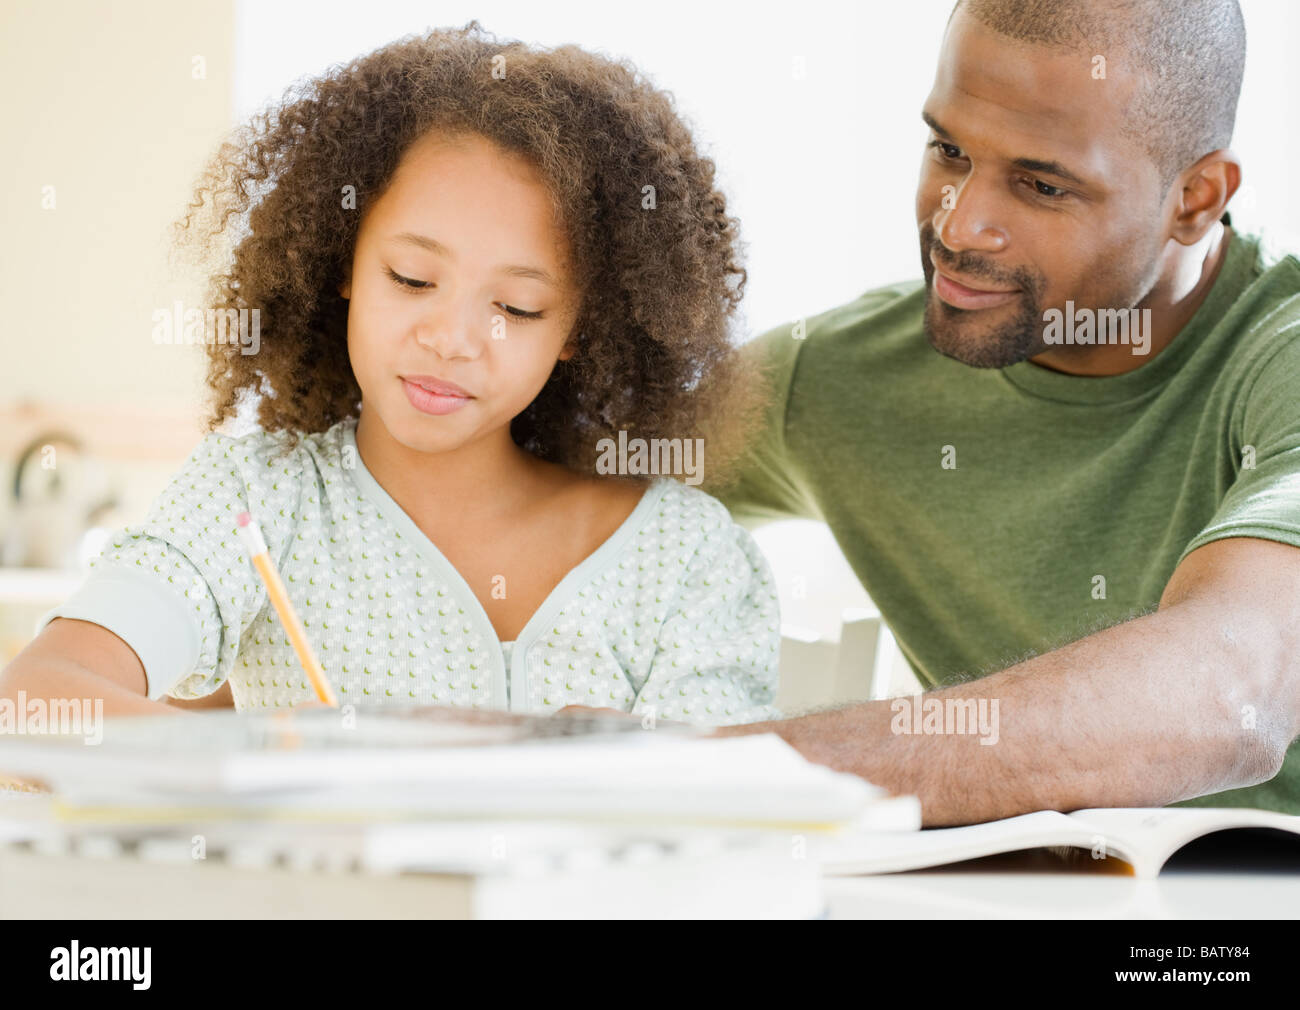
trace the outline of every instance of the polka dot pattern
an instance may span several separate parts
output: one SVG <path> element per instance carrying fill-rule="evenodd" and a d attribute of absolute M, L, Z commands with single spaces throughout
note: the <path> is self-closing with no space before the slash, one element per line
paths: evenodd
<path fill-rule="evenodd" d="M 304 437 L 291 452 L 269 434 L 208 435 L 155 502 L 144 522 L 117 535 L 91 567 L 106 572 L 121 566 L 156 577 L 183 601 L 201 642 L 197 664 L 168 692 L 181 699 L 205 696 L 229 680 L 237 708 L 244 710 L 294 705 L 313 697 L 306 677 L 237 535 L 234 516 L 247 509 L 255 516 L 326 674 L 344 702 L 362 705 L 437 704 L 547 713 L 575 703 L 710 725 L 774 718 L 780 620 L 772 575 L 753 540 L 714 498 L 666 478 L 655 481 L 630 519 L 545 601 L 508 651 L 509 668 L 490 621 L 465 581 L 363 469 L 355 450 L 355 418 Z"/>

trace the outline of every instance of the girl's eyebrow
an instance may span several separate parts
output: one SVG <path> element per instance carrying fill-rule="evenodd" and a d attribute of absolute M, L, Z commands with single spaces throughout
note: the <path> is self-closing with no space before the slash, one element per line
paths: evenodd
<path fill-rule="evenodd" d="M 455 259 L 454 253 L 444 245 L 431 237 L 409 232 L 403 232 L 393 236 L 396 240 L 408 243 L 449 259 Z M 551 274 L 541 268 L 521 265 L 500 266 L 497 272 L 515 276 L 535 279 L 559 289 L 559 284 Z"/>

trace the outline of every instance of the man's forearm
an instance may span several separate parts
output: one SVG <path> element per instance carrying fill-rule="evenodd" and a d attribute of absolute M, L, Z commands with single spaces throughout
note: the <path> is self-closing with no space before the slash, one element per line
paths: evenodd
<path fill-rule="evenodd" d="M 969 726 L 961 733 L 939 720 L 940 732 L 924 731 L 924 723 L 899 714 L 889 701 L 863 703 L 777 722 L 729 728 L 724 733 L 775 731 L 812 760 L 862 776 L 893 791 L 920 796 L 926 826 L 984 821 L 1039 809 L 1068 810 L 1094 806 L 1152 806 L 1265 781 L 1276 773 L 1297 728 L 1292 698 L 1283 696 L 1288 678 L 1277 674 L 1281 664 L 1295 663 L 1271 623 L 1203 601 L 1191 601 L 1110 628 L 987 677 L 920 696 L 909 703 L 972 699 L 997 716 L 996 743 Z"/>

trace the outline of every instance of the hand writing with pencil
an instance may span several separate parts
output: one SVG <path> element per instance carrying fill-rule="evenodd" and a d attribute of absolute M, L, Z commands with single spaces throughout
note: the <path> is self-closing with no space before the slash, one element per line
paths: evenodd
<path fill-rule="evenodd" d="M 596 707 L 575 704 L 565 706 L 558 711 L 558 715 L 573 714 L 613 715 L 638 720 L 642 719 L 640 715 L 613 708 L 603 707 Z"/>

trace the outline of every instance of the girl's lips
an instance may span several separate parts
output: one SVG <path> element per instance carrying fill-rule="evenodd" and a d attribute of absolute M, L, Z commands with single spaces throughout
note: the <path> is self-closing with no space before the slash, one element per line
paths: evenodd
<path fill-rule="evenodd" d="M 439 415 L 449 414 L 461 408 L 474 398 L 466 394 L 454 394 L 449 392 L 429 390 L 403 377 L 403 386 L 409 401 L 416 409 L 428 414 Z"/>
<path fill-rule="evenodd" d="M 1010 301 L 1020 293 L 1018 290 L 1006 291 L 985 291 L 967 287 L 948 277 L 936 269 L 933 278 L 933 290 L 945 302 L 957 308 L 971 310 L 994 307 Z"/>
<path fill-rule="evenodd" d="M 473 396 L 468 391 L 456 384 L 433 375 L 419 374 L 406 374 L 399 377 L 430 392 L 448 396 L 458 396 L 469 397 Z"/>

